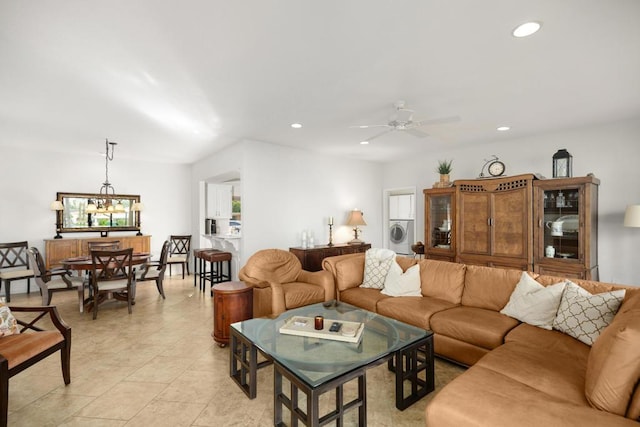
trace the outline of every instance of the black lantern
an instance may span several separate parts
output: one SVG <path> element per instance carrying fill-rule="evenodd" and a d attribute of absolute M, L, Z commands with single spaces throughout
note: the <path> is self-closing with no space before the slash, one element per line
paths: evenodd
<path fill-rule="evenodd" d="M 572 177 L 572 155 L 565 149 L 559 149 L 553 156 L 553 178 L 565 178 Z"/>

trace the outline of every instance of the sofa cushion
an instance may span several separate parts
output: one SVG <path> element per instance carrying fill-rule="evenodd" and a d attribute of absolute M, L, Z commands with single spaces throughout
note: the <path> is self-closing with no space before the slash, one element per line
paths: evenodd
<path fill-rule="evenodd" d="M 493 349 L 503 344 L 505 335 L 512 329 L 520 323 L 516 320 L 504 315 L 496 311 L 473 307 L 458 306 L 453 308 L 433 314 L 430 321 L 431 330 L 436 333 L 460 340 L 473 345 L 488 349 Z"/>
<path fill-rule="evenodd" d="M 351 288 L 340 293 L 340 300 L 344 302 L 364 309 L 373 312 L 377 312 L 377 305 L 380 300 L 392 298 L 381 293 L 379 289 L 363 288 Z"/>
<path fill-rule="evenodd" d="M 640 308 L 626 311 L 617 315 L 614 320 L 602 333 L 593 345 L 588 361 L 585 394 L 590 404 L 595 408 L 619 415 L 625 416 L 635 389 L 640 380 Z"/>
<path fill-rule="evenodd" d="M 396 256 L 395 252 L 388 249 L 376 248 L 371 248 L 366 251 L 365 256 L 365 260 L 363 281 L 360 287 L 365 288 L 382 289 L 388 272 Z"/>
<path fill-rule="evenodd" d="M 384 287 L 381 291 L 383 294 L 396 297 L 403 296 L 410 296 L 421 297 L 420 267 L 419 263 L 409 268 L 404 272 L 398 263 L 394 261 L 391 265 L 384 283 Z"/>
<path fill-rule="evenodd" d="M 424 297 L 399 297 L 397 298 L 389 298 L 378 301 L 377 308 L 377 312 L 382 315 L 425 329 L 430 329 L 430 319 L 433 314 L 438 312 L 456 306 L 453 303 L 436 298 Z"/>
<path fill-rule="evenodd" d="M 464 306 L 481 308 L 496 311 L 500 311 L 507 303 L 516 285 L 519 281 L 521 276 L 522 271 L 471 265 L 467 265 L 465 277 L 465 283 L 461 301 Z"/>
<path fill-rule="evenodd" d="M 555 319 L 565 285 L 564 281 L 545 287 L 539 283 L 526 272 L 522 272 L 521 278 L 513 292 L 507 304 L 500 312 L 521 321 L 547 330 L 552 330 L 553 320 Z"/>
<path fill-rule="evenodd" d="M 620 306 L 625 294 L 625 290 L 619 290 L 601 293 L 593 295 L 573 282 L 567 282 L 558 311 L 552 327 L 590 345 L 597 339 L 603 329 L 611 323 Z"/>
<path fill-rule="evenodd" d="M 512 342 L 518 342 L 534 348 L 543 348 L 550 351 L 572 355 L 577 363 L 586 364 L 588 359 L 591 347 L 561 332 L 554 330 L 547 330 L 523 323 L 508 332 L 505 338 L 505 343 Z"/>
<path fill-rule="evenodd" d="M 420 262 L 422 295 L 448 301 L 454 304 L 460 304 L 465 282 L 465 277 L 466 265 L 458 263 L 456 263 L 426 259 Z"/>
<path fill-rule="evenodd" d="M 515 426 L 522 427 L 556 426 L 571 427 L 600 426 L 615 427 L 622 426 L 633 427 L 638 425 L 630 420 L 591 408 L 587 405 L 572 405 L 564 399 L 553 399 L 547 394 L 495 371 L 481 366 L 474 366 L 453 380 L 434 396 L 425 409 L 426 426 L 451 427 L 474 426 L 511 427 Z"/>
<path fill-rule="evenodd" d="M 493 350 L 477 362 L 475 366 L 480 366 L 491 369 L 550 396 L 552 400 L 563 399 L 579 405 L 588 405 L 584 391 L 586 368 L 586 363 L 579 363 L 573 355 L 566 353 L 556 352 L 545 347 L 534 347 L 521 342 L 511 341 Z"/>

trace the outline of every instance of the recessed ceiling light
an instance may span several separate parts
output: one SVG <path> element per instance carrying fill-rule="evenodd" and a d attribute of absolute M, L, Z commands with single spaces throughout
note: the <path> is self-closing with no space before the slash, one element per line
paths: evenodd
<path fill-rule="evenodd" d="M 501 131 L 506 131 L 510 130 L 510 127 L 508 126 L 501 126 L 496 128 L 498 129 L 496 130 Z"/>
<path fill-rule="evenodd" d="M 302 124 L 298 123 L 295 123 L 291 124 L 291 127 L 295 129 L 297 129 L 302 128 Z"/>
<path fill-rule="evenodd" d="M 363 145 L 368 145 L 369 143 L 369 141 L 361 141 L 360 144 Z"/>
<path fill-rule="evenodd" d="M 512 35 L 519 38 L 526 37 L 531 35 L 535 33 L 540 29 L 542 24 L 539 22 L 534 21 L 530 22 L 524 23 L 518 26 L 512 31 Z"/>

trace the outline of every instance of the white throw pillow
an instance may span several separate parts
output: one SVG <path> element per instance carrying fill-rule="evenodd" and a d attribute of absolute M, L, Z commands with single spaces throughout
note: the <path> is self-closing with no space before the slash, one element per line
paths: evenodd
<path fill-rule="evenodd" d="M 365 265 L 363 282 L 359 287 L 367 288 L 382 289 L 388 272 L 391 265 L 394 262 L 396 255 L 394 251 L 388 249 L 376 248 L 371 248 L 366 251 L 365 256 Z"/>
<path fill-rule="evenodd" d="M 389 270 L 384 284 L 384 288 L 380 293 L 391 296 L 422 296 L 421 291 L 420 273 L 419 264 L 417 264 L 409 268 L 403 273 L 402 269 L 398 263 L 394 260 Z"/>
<path fill-rule="evenodd" d="M 569 281 L 566 286 L 561 300 L 557 315 L 553 323 L 553 328 L 573 337 L 588 345 L 592 345 L 604 329 L 610 324 L 618 310 L 625 296 L 625 290 L 619 290 L 601 293 L 594 295 L 577 285 Z"/>
<path fill-rule="evenodd" d="M 548 330 L 552 330 L 553 322 L 556 316 L 566 282 L 562 282 L 546 287 L 536 281 L 527 273 L 523 272 L 519 281 L 511 296 L 509 301 L 500 312 L 501 313 L 516 319 L 522 322 Z"/>

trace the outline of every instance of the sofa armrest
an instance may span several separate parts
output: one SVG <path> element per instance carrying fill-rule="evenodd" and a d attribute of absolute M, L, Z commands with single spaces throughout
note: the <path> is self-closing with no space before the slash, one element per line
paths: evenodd
<path fill-rule="evenodd" d="M 363 281 L 364 273 L 365 253 L 357 253 L 325 258 L 323 261 L 323 269 L 331 273 L 333 277 L 338 299 L 340 292 L 348 289 L 358 287 Z"/>
<path fill-rule="evenodd" d="M 308 283 L 320 286 L 324 289 L 324 294 L 325 296 L 324 301 L 329 301 L 335 299 L 335 287 L 334 283 L 333 276 L 330 272 L 326 271 L 308 272 L 310 271 L 302 270 L 298 276 L 297 281 L 302 282 Z"/>

